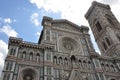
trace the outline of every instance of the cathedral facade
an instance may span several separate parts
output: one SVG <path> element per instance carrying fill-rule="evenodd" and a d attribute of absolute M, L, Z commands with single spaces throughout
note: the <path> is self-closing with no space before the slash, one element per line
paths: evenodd
<path fill-rule="evenodd" d="M 95 40 L 100 48 L 101 54 L 100 56 L 95 50 L 92 43 L 90 38 L 90 34 L 88 33 L 89 29 L 88 27 L 84 26 L 79 26 L 67 20 L 61 19 L 57 19 L 55 20 L 50 17 L 48 17 L 44 16 L 42 22 L 43 29 L 39 38 L 38 43 L 34 43 L 23 41 L 23 39 L 21 38 L 10 37 L 9 39 L 9 43 L 8 47 L 9 49 L 8 54 L 5 60 L 5 63 L 4 68 L 2 74 L 2 80 L 120 80 L 120 25 L 119 23 L 111 11 L 109 5 L 99 3 L 94 1 L 88 11 L 85 15 L 85 17 L 88 21 L 91 28 L 95 37 Z"/>

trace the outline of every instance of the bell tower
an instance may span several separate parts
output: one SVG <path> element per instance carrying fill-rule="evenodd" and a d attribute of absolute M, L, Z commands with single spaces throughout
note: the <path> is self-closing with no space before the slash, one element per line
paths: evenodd
<path fill-rule="evenodd" d="M 99 2 L 94 1 L 88 11 L 85 16 L 88 21 L 93 33 L 95 37 L 95 41 L 97 42 L 98 46 L 100 49 L 101 55 L 113 57 L 117 57 L 118 55 L 120 58 L 120 24 L 116 18 L 113 14 L 109 5 L 99 3 Z"/>

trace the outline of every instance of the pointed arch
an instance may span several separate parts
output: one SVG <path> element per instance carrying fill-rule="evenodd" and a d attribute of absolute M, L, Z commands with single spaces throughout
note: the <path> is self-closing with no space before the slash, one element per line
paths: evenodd
<path fill-rule="evenodd" d="M 29 59 L 32 60 L 33 60 L 33 52 L 30 52 L 30 54 Z"/>
<path fill-rule="evenodd" d="M 10 51 L 10 55 L 12 55 L 13 51 L 13 47 Z"/>
<path fill-rule="evenodd" d="M 67 66 L 68 63 L 68 60 L 65 56 L 64 61 L 64 62 Z"/>
<path fill-rule="evenodd" d="M 40 54 L 38 52 L 36 55 L 36 61 L 39 62 L 40 60 Z"/>
<path fill-rule="evenodd" d="M 75 61 L 76 59 L 76 58 L 73 54 L 71 57 L 71 61 Z"/>
<path fill-rule="evenodd" d="M 22 58 L 25 59 L 26 57 L 26 51 L 23 51 Z"/>
<path fill-rule="evenodd" d="M 91 64 L 91 61 L 88 61 L 88 64 Z"/>
<path fill-rule="evenodd" d="M 62 57 L 59 57 L 59 64 L 63 64 Z"/>
<path fill-rule="evenodd" d="M 81 63 L 82 61 L 81 62 L 80 58 L 78 62 Z"/>
<path fill-rule="evenodd" d="M 112 45 L 111 44 L 110 40 L 106 37 L 105 39 L 106 41 L 108 46 Z"/>
<path fill-rule="evenodd" d="M 80 70 L 75 70 L 73 69 L 70 74 L 69 76 L 70 76 L 68 80 L 84 80 L 84 78 L 79 71 Z"/>
<path fill-rule="evenodd" d="M 87 68 L 87 62 L 84 60 L 83 62 L 84 68 Z"/>
<path fill-rule="evenodd" d="M 95 25 L 98 31 L 100 32 L 102 29 L 102 28 L 101 24 L 97 21 Z"/>
<path fill-rule="evenodd" d="M 31 67 L 25 67 L 27 68 L 23 68 L 20 73 L 21 73 L 20 76 L 21 80 L 28 80 L 26 79 L 31 80 L 38 80 L 38 72 L 36 71 L 37 70 Z"/>
<path fill-rule="evenodd" d="M 103 43 L 102 41 L 102 44 L 105 50 L 107 50 L 107 46 L 104 41 Z"/>
<path fill-rule="evenodd" d="M 53 56 L 53 63 L 56 64 L 57 64 L 57 57 L 55 56 Z"/>

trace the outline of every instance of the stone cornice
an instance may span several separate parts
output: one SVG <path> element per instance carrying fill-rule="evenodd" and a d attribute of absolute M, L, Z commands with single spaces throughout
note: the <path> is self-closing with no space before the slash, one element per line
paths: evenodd
<path fill-rule="evenodd" d="M 91 7 L 90 7 L 85 15 L 85 18 L 88 19 L 88 18 L 93 10 L 94 10 L 95 7 L 98 6 L 106 8 L 110 10 L 111 9 L 109 5 L 105 4 L 107 5 L 94 1 L 93 0 Z"/>
<path fill-rule="evenodd" d="M 23 39 L 21 38 L 10 37 L 9 40 L 9 47 L 11 44 L 14 45 L 21 47 L 24 47 L 38 49 L 52 49 L 54 47 L 48 44 L 39 44 L 25 41 L 21 40 Z"/>
<path fill-rule="evenodd" d="M 80 26 L 76 24 L 72 23 L 72 22 L 65 19 L 56 19 L 54 20 L 50 17 L 44 16 L 42 22 L 43 27 L 47 26 L 46 25 L 50 27 L 51 26 L 52 28 L 52 24 L 65 23 L 67 23 L 72 26 L 79 30 L 84 30 L 88 31 L 90 29 L 86 26 L 80 25 L 82 26 Z"/>

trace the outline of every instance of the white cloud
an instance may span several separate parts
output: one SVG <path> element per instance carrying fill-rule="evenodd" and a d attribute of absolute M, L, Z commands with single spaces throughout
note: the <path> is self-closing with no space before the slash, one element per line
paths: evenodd
<path fill-rule="evenodd" d="M 102 0 L 102 2 L 114 5 L 115 4 L 116 4 L 120 1 L 118 0 Z"/>
<path fill-rule="evenodd" d="M 4 18 L 0 17 L 0 22 L 5 24 L 9 24 L 15 22 L 17 21 L 14 19 L 8 18 Z"/>
<path fill-rule="evenodd" d="M 5 18 L 4 21 L 6 23 L 12 23 L 12 20 L 9 18 Z"/>
<path fill-rule="evenodd" d="M 119 9 L 120 5 L 120 0 L 103 0 L 100 2 L 107 4 L 109 4 L 113 13 L 120 22 L 120 7 Z"/>
<path fill-rule="evenodd" d="M 17 37 L 18 35 L 18 33 L 13 29 L 12 29 L 10 25 L 4 25 L 1 29 L 0 27 L 0 32 L 6 34 L 9 38 L 10 36 Z"/>
<path fill-rule="evenodd" d="M 34 26 L 39 26 L 40 24 L 39 19 L 38 21 L 39 14 L 37 13 L 33 13 L 30 18 L 31 22 L 34 24 L 36 25 Z"/>
<path fill-rule="evenodd" d="M 36 32 L 35 35 L 37 35 L 39 37 L 41 33 L 42 32 Z"/>
<path fill-rule="evenodd" d="M 55 13 L 60 12 L 61 14 L 61 18 L 64 18 L 69 20 L 80 25 L 83 24 L 87 25 L 88 26 L 87 20 L 84 18 L 84 16 L 91 4 L 93 0 L 81 0 L 83 1 L 79 0 L 29 0 L 30 2 L 31 3 L 36 5 L 39 9 L 42 8 L 46 10 L 44 11 L 51 11 Z M 112 9 L 115 13 L 116 14 L 118 15 L 116 16 L 120 18 L 120 14 L 118 13 L 120 13 L 117 9 L 120 7 L 119 3 L 120 5 L 120 0 L 96 0 L 96 1 L 108 4 L 112 7 Z M 114 3 L 116 5 L 111 5 Z M 115 7 L 116 6 L 118 7 Z"/>
<path fill-rule="evenodd" d="M 61 18 L 67 19 L 73 22 L 82 25 L 80 24 L 84 24 L 88 25 L 87 21 L 85 20 L 84 16 L 91 4 L 91 2 L 94 0 L 82 0 L 84 1 L 76 0 L 30 0 L 31 3 L 36 5 L 39 9 L 42 8 L 46 10 L 44 11 L 51 11 L 55 13 L 60 12 L 61 14 Z M 99 0 L 98 0 L 96 1 L 101 1 Z"/>
<path fill-rule="evenodd" d="M 4 60 L 8 52 L 8 47 L 7 43 L 6 43 L 2 40 L 0 40 L 0 67 L 2 67 L 3 69 L 4 64 Z"/>
<path fill-rule="evenodd" d="M 29 0 L 31 3 L 37 5 L 38 8 L 41 8 L 43 6 L 44 2 L 44 0 Z"/>
<path fill-rule="evenodd" d="M 96 1 L 101 2 L 107 4 L 109 4 L 111 7 L 113 13 L 114 13 L 118 20 L 120 20 L 120 8 L 118 7 L 120 7 L 119 3 L 120 5 L 120 0 L 81 0 L 83 1 L 79 0 L 30 0 L 30 3 L 35 4 L 39 9 L 43 8 L 43 9 L 48 12 L 59 13 L 57 12 L 61 13 L 61 18 L 65 19 L 69 19 L 68 20 L 73 22 L 79 25 L 83 24 L 84 25 L 89 26 L 88 22 L 87 21 L 84 16 L 87 11 L 91 5 L 92 1 Z M 97 51 L 99 52 L 99 48 L 98 50 L 96 43 L 95 45 L 95 41 L 93 37 L 94 36 L 91 36 L 92 40 L 93 43 L 96 50 Z M 91 32 L 90 33 L 91 35 Z"/>

